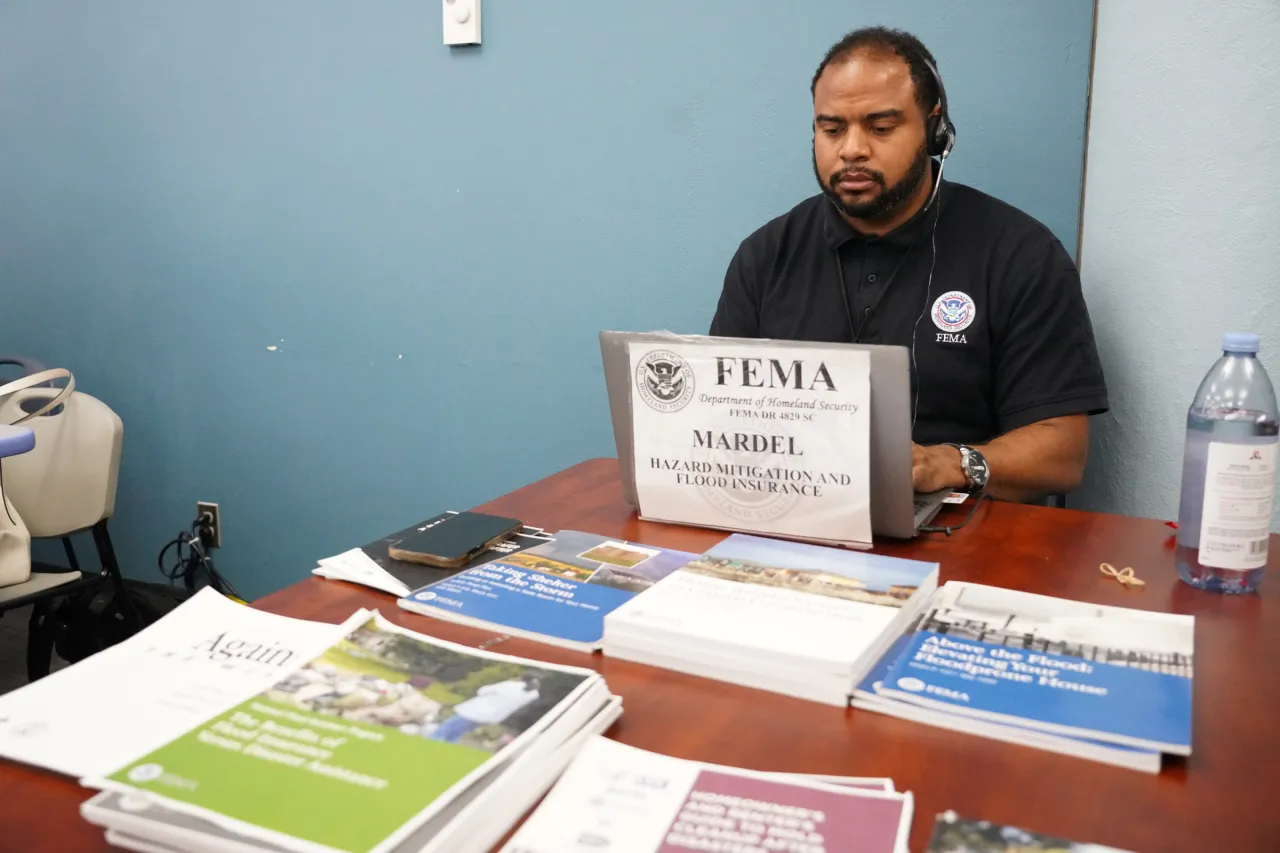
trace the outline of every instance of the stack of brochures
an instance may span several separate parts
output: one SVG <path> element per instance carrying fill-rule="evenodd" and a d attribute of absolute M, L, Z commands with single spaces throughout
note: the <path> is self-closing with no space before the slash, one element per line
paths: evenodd
<path fill-rule="evenodd" d="M 541 663 L 445 643 L 395 626 L 374 612 L 359 611 L 341 625 L 322 625 L 268 614 L 229 601 L 206 589 L 153 625 L 122 643 L 0 699 L 0 755 L 80 777 L 82 784 L 103 791 L 81 807 L 85 818 L 107 829 L 109 841 L 132 849 L 234 851 L 283 850 L 312 851 L 469 850 L 494 845 L 549 787 L 583 742 L 607 729 L 621 712 L 620 702 L 593 671 Z M 86 696 L 94 703 L 86 717 Z"/>
<path fill-rule="evenodd" d="M 937 565 L 809 544 L 734 534 L 645 593 L 605 617 L 604 655 L 839 706 L 846 706 L 856 684 L 918 613 L 937 584 Z"/>
<path fill-rule="evenodd" d="M 566 530 L 535 546 L 504 555 L 417 590 L 398 602 L 403 609 L 451 622 L 490 629 L 510 635 L 589 652 L 601 648 L 606 617 L 647 590 L 696 558 L 694 554 L 645 546 L 588 533 Z"/>
<path fill-rule="evenodd" d="M 1083 843 L 1031 831 L 1019 827 L 963 818 L 952 811 L 937 816 L 931 840 L 925 853 L 1127 853 L 1117 848 L 1091 843 Z"/>
<path fill-rule="evenodd" d="M 505 853 L 566 853 L 570 851 L 607 850 L 611 853 L 661 853 L 665 851 L 858 851 L 864 853 L 905 853 L 913 809 L 911 793 L 895 793 L 889 780 L 847 779 L 756 772 L 667 757 L 596 737 L 583 748 L 539 807 L 502 849 Z"/>
<path fill-rule="evenodd" d="M 330 624 L 284 617 L 239 604 L 205 586 L 163 618 L 134 635 L 87 658 L 0 697 L 0 756 L 79 778 L 109 774 L 137 756 L 153 750 L 215 714 L 267 688 L 341 640 L 348 630 L 371 617 L 371 611 L 355 611 L 346 624 Z"/>
<path fill-rule="evenodd" d="M 551 537 L 539 528 L 525 526 L 500 541 L 481 548 L 461 566 L 438 567 L 393 557 L 399 547 L 430 532 L 439 531 L 443 524 L 473 514 L 450 511 L 432 517 L 358 548 L 354 548 L 321 560 L 312 573 L 318 576 L 367 586 L 399 597 L 408 595 L 414 590 L 462 571 L 488 562 L 500 556 L 517 552 L 548 541 Z"/>
<path fill-rule="evenodd" d="M 854 706 L 918 722 L 1154 773 L 1160 771 L 1162 754 L 1189 756 L 1191 749 L 1194 617 L 1098 605 L 964 582 L 949 582 L 936 591 L 925 609 L 864 678 L 855 695 Z"/>

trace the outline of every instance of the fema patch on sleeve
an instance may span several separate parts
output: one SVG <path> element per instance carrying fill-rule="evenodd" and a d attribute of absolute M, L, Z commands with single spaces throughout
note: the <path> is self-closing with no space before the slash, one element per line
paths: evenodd
<path fill-rule="evenodd" d="M 976 317 L 976 305 L 970 296 L 960 291 L 950 291 L 940 296 L 934 303 L 931 310 L 931 316 L 936 327 L 944 333 L 958 333 L 968 328 Z"/>

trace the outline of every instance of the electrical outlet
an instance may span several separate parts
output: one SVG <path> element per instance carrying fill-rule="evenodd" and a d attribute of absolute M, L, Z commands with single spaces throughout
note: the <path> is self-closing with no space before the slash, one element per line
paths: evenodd
<path fill-rule="evenodd" d="M 221 534 L 219 508 L 217 503 L 199 501 L 197 504 L 197 519 L 201 519 L 206 513 L 212 516 L 211 526 L 212 530 L 212 540 L 211 547 L 216 548 L 221 547 Z"/>

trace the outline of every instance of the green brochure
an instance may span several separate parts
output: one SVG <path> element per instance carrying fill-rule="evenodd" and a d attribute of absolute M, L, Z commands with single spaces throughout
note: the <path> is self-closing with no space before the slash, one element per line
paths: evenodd
<path fill-rule="evenodd" d="M 242 832 L 302 850 L 328 849 L 358 853 L 387 849 L 488 770 L 485 765 L 509 750 L 520 749 L 544 727 L 549 712 L 576 699 L 589 674 L 584 671 L 545 667 L 437 641 L 401 629 L 376 617 L 266 691 L 215 717 L 110 775 L 99 787 L 141 789 L 162 797 L 177 807 L 234 825 Z"/>

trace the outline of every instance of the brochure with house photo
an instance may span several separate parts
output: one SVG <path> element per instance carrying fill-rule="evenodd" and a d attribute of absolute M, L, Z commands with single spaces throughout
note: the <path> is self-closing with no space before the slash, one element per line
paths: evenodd
<path fill-rule="evenodd" d="M 1159 773 L 1161 766 L 1161 753 L 1156 750 L 1137 748 L 1091 738 L 1054 734 L 1022 725 L 992 722 L 958 715 L 912 703 L 898 701 L 879 692 L 886 677 L 912 640 L 915 625 L 897 639 L 868 672 L 855 690 L 852 703 L 854 707 L 923 724 L 990 738 L 1004 742 L 1092 760 L 1151 773 Z"/>
<path fill-rule="evenodd" d="M 950 582 L 940 589 L 899 656 L 885 674 L 876 692 L 893 700 L 966 717 L 1172 754 L 1190 755 L 1194 635 L 1194 617 L 1078 602 L 976 584 Z"/>
<path fill-rule="evenodd" d="M 606 617 L 605 654 L 836 705 L 846 704 L 855 684 L 924 605 L 937 583 L 937 564 L 735 533 L 640 597 Z"/>
<path fill-rule="evenodd" d="M 601 647 L 605 616 L 696 558 L 694 554 L 645 546 L 578 531 L 561 531 L 549 542 L 502 557 L 416 591 L 398 602 L 405 609 L 453 622 L 489 628 L 509 634 L 586 651 Z"/>

